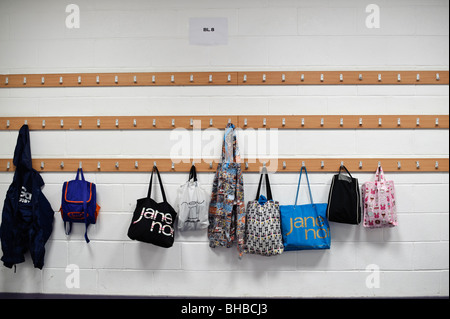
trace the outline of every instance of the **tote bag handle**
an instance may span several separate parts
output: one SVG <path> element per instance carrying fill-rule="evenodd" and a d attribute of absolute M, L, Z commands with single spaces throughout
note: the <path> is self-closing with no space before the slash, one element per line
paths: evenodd
<path fill-rule="evenodd" d="M 159 181 L 161 193 L 163 198 L 164 202 L 167 202 L 166 197 L 159 172 L 159 171 L 155 165 L 153 168 L 151 177 L 149 186 L 147 198 L 151 198 L 152 185 L 153 177 L 153 173 L 156 172 Z"/>
<path fill-rule="evenodd" d="M 260 192 L 262 183 L 263 175 L 265 175 L 266 189 L 267 200 L 269 201 L 273 200 L 272 195 L 269 179 L 267 172 L 267 170 L 265 173 L 261 173 L 260 179 L 259 183 L 256 197 L 256 201 L 258 201 L 260 196 Z"/>
<path fill-rule="evenodd" d="M 235 127 L 232 123 L 228 123 L 226 127 L 224 137 L 222 151 L 222 164 L 228 165 L 230 163 L 240 162 L 239 148 L 238 150 L 235 128 Z"/>
<path fill-rule="evenodd" d="M 344 165 L 341 165 L 339 171 L 338 175 L 339 174 L 341 174 L 341 171 L 344 170 L 345 170 L 346 173 L 353 179 L 352 175 L 351 174 L 348 170 Z"/>
<path fill-rule="evenodd" d="M 300 175 L 298 185 L 297 192 L 296 196 L 294 210 L 296 205 L 297 207 L 297 202 L 299 193 L 301 180 L 303 169 L 305 170 L 305 173 L 307 181 L 309 192 L 310 200 L 312 205 L 314 205 L 314 204 L 310 187 L 310 184 L 306 168 L 305 166 L 302 166 L 300 173 Z"/>
<path fill-rule="evenodd" d="M 197 174 L 195 165 L 192 165 L 190 170 L 188 182 L 189 180 L 190 182 L 192 178 L 194 182 L 197 182 Z"/>

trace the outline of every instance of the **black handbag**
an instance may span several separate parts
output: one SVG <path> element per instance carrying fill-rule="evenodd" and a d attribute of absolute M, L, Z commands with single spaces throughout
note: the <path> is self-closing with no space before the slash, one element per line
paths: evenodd
<path fill-rule="evenodd" d="M 352 177 L 352 176 L 345 166 L 341 165 L 338 174 L 334 175 L 331 185 L 328 199 L 327 218 L 330 221 L 334 222 L 358 225 L 361 221 L 361 213 L 362 211 L 360 193 L 358 179 Z M 343 173 L 347 172 L 348 176 Z M 345 172 L 341 171 L 345 170 Z"/>
<path fill-rule="evenodd" d="M 158 169 L 154 165 L 151 177 L 147 197 L 145 198 L 138 199 L 131 223 L 128 230 L 128 236 L 130 239 L 152 244 L 166 248 L 172 247 L 174 242 L 174 233 L 175 229 L 174 225 L 177 214 L 171 205 L 167 202 L 166 197 Z M 152 199 L 151 196 L 152 184 L 154 172 L 157 174 L 163 199 L 163 202 L 159 203 Z"/>

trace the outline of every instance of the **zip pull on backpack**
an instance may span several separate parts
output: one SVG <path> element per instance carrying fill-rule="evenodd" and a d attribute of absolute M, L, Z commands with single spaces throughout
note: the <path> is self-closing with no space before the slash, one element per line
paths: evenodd
<path fill-rule="evenodd" d="M 85 181 L 82 169 L 79 167 L 75 180 L 69 181 L 64 183 L 62 193 L 62 201 L 60 210 L 64 225 L 66 235 L 70 234 L 72 227 L 72 223 L 84 223 L 86 228 L 85 237 L 86 242 L 89 243 L 90 241 L 87 235 L 87 229 L 90 224 L 95 224 L 96 222 L 100 207 L 96 202 L 96 184 Z M 67 223 L 69 223 L 69 229 L 67 229 Z M 81 180 L 79 179 L 81 174 Z"/>

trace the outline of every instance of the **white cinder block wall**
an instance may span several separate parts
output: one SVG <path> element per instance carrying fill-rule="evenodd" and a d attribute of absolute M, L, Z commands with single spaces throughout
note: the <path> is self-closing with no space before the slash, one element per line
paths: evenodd
<path fill-rule="evenodd" d="M 239 70 L 335 70 L 372 69 L 449 70 L 449 2 L 444 0 L 313 1 L 309 0 L 187 0 L 74 1 L 80 8 L 81 24 L 79 29 L 66 29 L 66 2 L 54 0 L 28 1 L 0 0 L 0 73 L 20 73 Z M 82 225 L 75 225 L 71 237 L 65 236 L 60 215 L 56 212 L 53 235 L 48 243 L 44 271 L 34 270 L 28 253 L 26 262 L 18 266 L 17 273 L 4 267 L 0 268 L 0 292 L 121 295 L 313 297 L 386 296 L 449 296 L 449 174 L 423 173 L 386 174 L 397 186 L 399 224 L 398 228 L 369 230 L 359 226 L 331 224 L 332 250 L 289 252 L 277 257 L 246 256 L 239 262 L 235 248 L 210 250 L 205 232 L 177 234 L 174 247 L 168 250 L 128 240 L 126 233 L 137 199 L 145 196 L 150 175 L 146 173 L 87 173 L 86 177 L 97 184 L 98 202 L 102 207 L 97 225 L 89 228 L 90 244 L 84 242 Z M 0 89 L 0 116 L 178 115 L 268 114 L 448 114 L 449 86 L 331 86 L 76 88 Z M 449 157 L 448 130 L 319 130 L 315 131 L 279 131 L 279 157 Z M 53 132 L 33 131 L 31 135 L 33 157 L 90 157 L 94 158 L 169 157 L 171 148 L 170 131 L 73 131 Z M 189 46 L 188 20 L 192 17 L 226 17 L 229 24 L 228 46 Z M 293 204 L 298 174 L 277 173 L 271 176 L 274 197 L 284 204 Z M 55 211 L 59 210 L 62 182 L 75 178 L 74 174 L 42 173 L 46 185 L 43 190 Z M 315 202 L 326 202 L 332 174 L 312 173 L 310 177 Z M 169 201 L 175 203 L 176 188 L 186 180 L 187 173 L 162 173 Z M 0 135 L 0 158 L 13 157 L 17 133 L 2 131 Z M 366 6 L 373 2 L 381 8 L 380 29 L 368 29 L 365 24 Z M 66 267 L 72 264 L 80 268 L 80 288 L 66 287 Z M 255 197 L 258 175 L 246 173 L 244 177 L 246 201 Z M 366 286 L 369 265 L 376 265 L 380 271 L 379 288 Z M 13 177 L 13 173 L 0 173 L 0 195 L 4 196 Z M 210 191 L 214 174 L 201 173 L 200 180 Z M 361 184 L 373 178 L 372 174 L 355 173 Z M 307 197 L 303 187 L 302 202 Z"/>

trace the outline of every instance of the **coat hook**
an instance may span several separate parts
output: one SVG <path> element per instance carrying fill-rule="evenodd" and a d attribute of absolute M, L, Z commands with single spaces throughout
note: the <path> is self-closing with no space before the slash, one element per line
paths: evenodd
<path fill-rule="evenodd" d="M 228 124 L 231 124 L 232 121 L 230 117 L 228 120 Z"/>
<path fill-rule="evenodd" d="M 359 118 L 359 126 L 362 126 L 363 124 L 363 119 L 361 118 Z"/>
<path fill-rule="evenodd" d="M 398 169 L 401 169 L 401 162 L 399 161 L 398 160 L 397 165 Z"/>
<path fill-rule="evenodd" d="M 323 126 L 324 126 L 324 118 L 321 118 L 320 125 Z"/>
<path fill-rule="evenodd" d="M 267 124 L 266 118 L 263 118 L 263 126 L 265 127 Z"/>
<path fill-rule="evenodd" d="M 79 164 L 79 169 L 83 169 L 82 168 L 83 164 L 82 166 L 82 161 L 80 161 Z M 97 163 L 100 164 L 100 162 Z M 100 167 L 99 166 L 99 168 L 100 168 Z"/>
<path fill-rule="evenodd" d="M 378 121 L 378 125 L 381 126 L 382 126 L 382 118 L 379 118 Z"/>
<path fill-rule="evenodd" d="M 154 163 L 154 167 L 157 167 L 157 164 L 155 160 Z"/>
<path fill-rule="evenodd" d="M 320 79 L 321 82 L 324 82 L 324 74 L 321 74 Z"/>
<path fill-rule="evenodd" d="M 286 169 L 286 161 L 283 161 L 283 169 Z"/>
<path fill-rule="evenodd" d="M 41 160 L 40 168 L 43 169 L 44 169 L 44 167 L 45 163 L 42 161 Z"/>
<path fill-rule="evenodd" d="M 210 162 L 209 167 L 211 170 L 213 168 L 213 164 L 214 163 Z"/>
<path fill-rule="evenodd" d="M 378 167 L 381 167 L 381 161 L 378 161 Z"/>
<path fill-rule="evenodd" d="M 214 119 L 210 118 L 209 124 L 212 128 L 213 124 L 213 120 Z"/>
<path fill-rule="evenodd" d="M 172 119 L 172 127 L 176 126 L 175 125 L 175 119 Z"/>
<path fill-rule="evenodd" d="M 282 126 L 284 127 L 286 124 L 286 120 L 284 117 L 282 120 Z"/>
<path fill-rule="evenodd" d="M 305 120 L 303 117 L 301 120 L 301 125 L 302 127 L 305 126 Z"/>
<path fill-rule="evenodd" d="M 175 170 L 175 166 L 174 162 L 171 162 L 171 169 L 174 170 Z M 155 166 L 156 166 L 156 165 L 155 164 Z"/>
<path fill-rule="evenodd" d="M 156 125 L 156 119 L 153 119 L 153 123 L 152 124 L 154 128 Z M 173 119 L 172 126 L 174 126 L 174 121 Z"/>
<path fill-rule="evenodd" d="M 64 168 L 64 164 L 63 160 L 60 164 L 60 168 L 63 169 Z"/>
<path fill-rule="evenodd" d="M 135 119 L 133 119 L 133 126 L 136 127 L 137 125 L 137 120 Z"/>
<path fill-rule="evenodd" d="M 397 79 L 398 82 L 401 82 L 401 74 L 398 74 Z"/>
<path fill-rule="evenodd" d="M 323 169 L 325 165 L 323 159 L 321 162 L 321 168 Z"/>
<path fill-rule="evenodd" d="M 341 161 L 340 164 L 341 167 L 345 166 L 344 165 L 344 161 Z"/>
<path fill-rule="evenodd" d="M 135 161 L 135 168 L 138 169 L 139 167 L 138 161 Z"/>
<path fill-rule="evenodd" d="M 194 75 L 191 74 L 190 77 L 190 82 L 194 82 Z"/>
<path fill-rule="evenodd" d="M 9 170 L 11 166 L 10 162 L 8 160 L 6 169 Z"/>
<path fill-rule="evenodd" d="M 100 170 L 101 168 L 101 164 L 99 161 L 97 164 L 97 169 Z"/>
<path fill-rule="evenodd" d="M 174 83 L 175 81 L 175 76 L 173 75 L 171 75 L 171 82 Z"/>
<path fill-rule="evenodd" d="M 81 76 L 78 76 L 78 84 L 81 84 Z"/>
<path fill-rule="evenodd" d="M 65 127 L 64 126 L 64 120 L 62 119 L 61 118 L 60 123 L 61 128 Z"/>
<path fill-rule="evenodd" d="M 10 126 L 10 120 L 7 120 L 6 125 L 8 129 Z"/>
<path fill-rule="evenodd" d="M 397 120 L 397 126 L 401 126 L 401 120 L 399 117 Z"/>
<path fill-rule="evenodd" d="M 243 82 L 247 82 L 247 75 L 244 75 L 243 80 Z"/>
<path fill-rule="evenodd" d="M 362 81 L 363 79 L 363 75 L 361 74 L 359 74 L 359 80 Z"/>
<path fill-rule="evenodd" d="M 27 83 L 27 79 L 25 76 L 23 79 L 23 84 L 26 85 Z"/>
<path fill-rule="evenodd" d="M 193 124 L 193 119 L 191 117 L 190 121 L 190 125 L 192 128 Z"/>
<path fill-rule="evenodd" d="M 417 74 L 416 77 L 416 81 L 420 81 L 420 74 Z"/>
<path fill-rule="evenodd" d="M 44 85 L 45 83 L 45 77 L 41 77 L 41 84 Z"/>
<path fill-rule="evenodd" d="M 420 126 L 420 118 L 417 118 L 416 121 L 416 126 Z"/>
<path fill-rule="evenodd" d="M 118 76 L 116 74 L 115 78 L 115 82 L 117 85 L 118 81 Z"/>
<path fill-rule="evenodd" d="M 137 83 L 137 76 L 134 76 L 133 81 L 135 83 Z"/>
<path fill-rule="evenodd" d="M 340 82 L 343 82 L 343 74 L 340 74 Z"/>
<path fill-rule="evenodd" d="M 97 119 L 97 127 L 100 127 L 101 123 L 100 125 L 100 119 Z"/>
<path fill-rule="evenodd" d="M 306 167 L 305 164 L 304 160 L 303 162 L 302 160 L 302 167 Z"/>
<path fill-rule="evenodd" d="M 436 118 L 435 121 L 435 126 L 439 126 L 439 118 Z"/>
<path fill-rule="evenodd" d="M 115 165 L 116 169 L 119 169 L 119 162 L 116 162 Z"/>
<path fill-rule="evenodd" d="M 359 169 L 362 169 L 363 167 L 363 163 L 361 160 L 359 163 Z"/>
<path fill-rule="evenodd" d="M 59 83 L 62 84 L 63 84 L 63 79 L 62 75 L 59 79 Z"/>
<path fill-rule="evenodd" d="M 81 129 L 82 125 L 82 120 L 80 118 L 79 122 L 79 126 Z"/>
<path fill-rule="evenodd" d="M 98 76 L 96 76 L 96 82 L 98 85 L 100 81 L 100 77 Z"/>
<path fill-rule="evenodd" d="M 155 83 L 156 81 L 156 76 L 154 75 L 152 75 L 152 83 Z"/>
<path fill-rule="evenodd" d="M 381 74 L 378 74 L 378 81 L 381 82 L 382 81 L 382 77 Z"/>
<path fill-rule="evenodd" d="M 245 169 L 248 170 L 248 163 L 246 160 L 245 165 Z"/>
<path fill-rule="evenodd" d="M 227 81 L 230 82 L 231 82 L 231 74 L 228 74 Z"/>
<path fill-rule="evenodd" d="M 266 74 L 263 74 L 262 79 L 263 82 L 266 82 Z"/>
<path fill-rule="evenodd" d="M 24 125 L 28 125 L 28 120 L 24 120 Z"/>
<path fill-rule="evenodd" d="M 342 118 L 340 118 L 340 126 L 342 127 L 344 123 L 343 124 L 344 119 Z"/>
<path fill-rule="evenodd" d="M 247 118 L 245 118 L 244 121 L 244 126 L 246 127 L 248 123 L 247 120 Z"/>
<path fill-rule="evenodd" d="M 305 79 L 305 78 L 304 74 L 301 74 L 301 81 L 304 81 Z"/>
<path fill-rule="evenodd" d="M 440 79 L 440 74 L 438 73 L 436 73 L 436 80 L 439 81 Z"/>
<path fill-rule="evenodd" d="M 284 74 L 282 74 L 282 82 L 286 82 L 286 75 Z"/>
<path fill-rule="evenodd" d="M 9 83 L 9 79 L 7 76 L 5 79 L 5 85 L 8 85 Z"/>
<path fill-rule="evenodd" d="M 435 163 L 435 169 L 439 169 L 439 163 L 437 160 Z"/>
<path fill-rule="evenodd" d="M 213 81 L 213 75 L 209 75 L 209 83 L 212 83 Z"/>
<path fill-rule="evenodd" d="M 115 126 L 118 127 L 119 127 L 119 119 L 116 119 L 115 122 Z"/>
<path fill-rule="evenodd" d="M 419 169 L 420 169 L 420 161 L 416 161 L 416 168 Z"/>
<path fill-rule="evenodd" d="M 44 129 L 46 125 L 46 121 L 44 119 L 42 122 L 42 126 Z"/>

